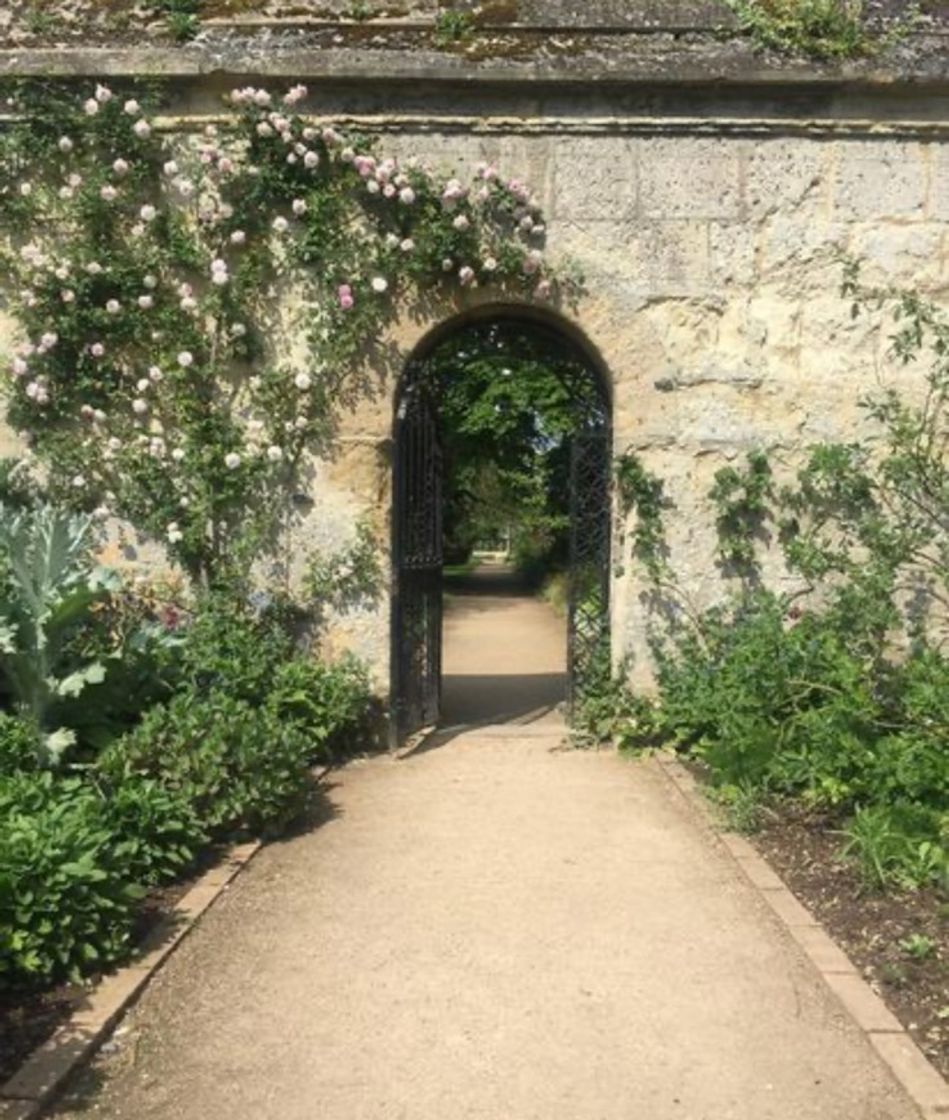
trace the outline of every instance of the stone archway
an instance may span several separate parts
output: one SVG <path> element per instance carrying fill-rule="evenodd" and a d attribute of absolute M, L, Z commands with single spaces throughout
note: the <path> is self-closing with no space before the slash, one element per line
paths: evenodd
<path fill-rule="evenodd" d="M 421 340 L 410 355 L 396 391 L 393 431 L 391 658 L 391 733 L 394 744 L 439 721 L 442 665 L 442 539 L 443 465 L 438 385 L 430 376 L 429 359 L 445 342 L 465 332 L 508 331 L 535 339 L 566 361 L 562 375 L 576 409 L 576 422 L 569 441 L 569 551 L 567 642 L 567 702 L 571 705 L 580 682 L 598 657 L 609 656 L 609 605 L 611 522 L 611 398 L 604 364 L 586 339 L 573 326 L 557 316 L 528 306 L 488 304 L 439 325 Z"/>

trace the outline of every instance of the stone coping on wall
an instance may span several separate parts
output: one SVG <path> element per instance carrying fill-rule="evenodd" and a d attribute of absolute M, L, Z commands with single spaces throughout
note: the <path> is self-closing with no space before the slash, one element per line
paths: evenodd
<path fill-rule="evenodd" d="M 893 88 L 949 89 L 949 35 L 928 31 L 888 57 L 831 65 L 776 59 L 755 51 L 744 39 L 711 40 L 658 36 L 631 53 L 612 35 L 608 43 L 586 44 L 587 49 L 553 54 L 472 57 L 426 49 L 396 49 L 370 43 L 358 47 L 321 40 L 316 30 L 296 33 L 281 32 L 280 42 L 223 34 L 217 41 L 187 48 L 60 47 L 0 49 L 0 76 L 180 78 L 219 75 L 295 78 L 310 82 L 425 83 L 458 86 L 514 85 L 525 87 L 570 83 L 596 87 L 632 85 L 673 86 L 786 86 Z"/>
<path fill-rule="evenodd" d="M 440 133 L 500 132 L 572 134 L 795 135 L 876 138 L 941 138 L 949 132 L 949 36 L 937 35 L 940 51 L 923 66 L 920 52 L 832 67 L 772 60 L 753 51 L 747 42 L 732 39 L 708 53 L 698 42 L 597 68 L 587 60 L 531 62 L 501 59 L 474 61 L 450 53 L 301 46 L 293 38 L 267 50 L 241 36 L 188 47 L 83 47 L 0 50 L 0 80 L 34 77 L 81 81 L 151 79 L 166 83 L 173 93 L 163 123 L 173 129 L 202 125 L 225 115 L 222 97 L 233 86 L 257 82 L 288 85 L 303 80 L 313 91 L 311 116 L 376 131 L 434 130 Z"/>
<path fill-rule="evenodd" d="M 456 44 L 439 44 L 435 32 L 436 0 L 370 5 L 374 19 L 344 18 L 354 2 L 281 4 L 278 18 L 265 3 L 207 2 L 200 33 L 193 43 L 172 45 L 148 19 L 130 30 L 123 24 L 74 21 L 61 35 L 21 35 L 22 19 L 0 16 L 0 74 L 67 76 L 102 75 L 176 78 L 211 74 L 256 75 L 319 81 L 540 85 L 546 82 L 594 85 L 832 85 L 933 87 L 949 85 L 949 21 L 936 12 L 879 55 L 835 63 L 790 58 L 761 49 L 736 31 L 733 13 L 716 0 L 482 0 L 473 36 Z M 99 3 L 106 17 L 116 6 Z M 12 5 L 26 10 L 26 0 Z"/>
<path fill-rule="evenodd" d="M 731 0 L 201 0 L 195 41 L 174 44 L 167 20 L 153 0 L 8 0 L 0 6 L 0 72 L 65 75 L 133 73 L 177 77 L 218 71 L 279 76 L 449 82 L 542 81 L 689 83 L 944 83 L 949 75 L 949 0 L 865 0 L 865 12 L 871 34 L 902 29 L 879 55 L 844 63 L 821 63 L 761 50 L 738 27 Z M 438 31 L 452 11 L 466 16 L 466 33 L 456 41 Z"/>

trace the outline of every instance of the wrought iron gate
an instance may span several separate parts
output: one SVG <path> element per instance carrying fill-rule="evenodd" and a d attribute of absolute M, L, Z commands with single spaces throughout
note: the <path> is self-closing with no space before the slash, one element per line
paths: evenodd
<path fill-rule="evenodd" d="M 570 452 L 570 542 L 568 584 L 568 670 L 567 701 L 571 711 L 586 679 L 609 654 L 609 606 L 611 523 L 611 459 L 610 432 L 605 411 L 586 416 L 586 425 L 572 436 Z"/>
<path fill-rule="evenodd" d="M 394 744 L 438 722 L 441 688 L 442 594 L 442 457 L 437 386 L 426 376 L 424 362 L 417 362 L 406 374 L 398 401 L 395 422 L 393 517 L 393 602 L 391 646 L 392 736 Z M 568 595 L 568 704 L 572 707 L 587 675 L 609 654 L 609 607 L 611 524 L 611 441 L 609 401 L 601 380 L 579 352 L 571 385 L 563 378 L 576 412 L 576 424 L 569 446 L 570 514 Z M 560 354 L 571 345 L 558 333 L 530 324 L 530 332 L 548 336 L 547 344 Z"/>
<path fill-rule="evenodd" d="M 394 597 L 392 627 L 393 736 L 397 743 L 419 730 L 438 723 L 441 685 L 442 461 L 436 404 L 430 386 L 422 378 L 410 381 L 403 391 L 396 414 L 394 481 Z"/>

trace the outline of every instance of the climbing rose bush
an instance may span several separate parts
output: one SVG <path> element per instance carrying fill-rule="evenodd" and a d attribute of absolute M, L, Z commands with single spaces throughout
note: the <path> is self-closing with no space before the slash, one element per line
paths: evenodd
<path fill-rule="evenodd" d="M 530 298 L 549 300 L 567 283 L 544 259 L 544 220 L 527 186 L 483 164 L 469 183 L 435 173 L 420 162 L 381 156 L 370 139 L 311 121 L 301 112 L 307 89 L 296 85 L 278 99 L 268 89 L 247 87 L 229 93 L 229 120 L 190 137 L 160 127 L 153 102 L 98 85 L 84 94 L 25 86 L 7 100 L 15 121 L 0 137 L 0 219 L 3 223 L 2 260 L 9 303 L 24 335 L 7 362 L 10 419 L 48 470 L 53 496 L 121 518 L 164 545 L 194 578 L 207 582 L 256 555 L 273 537 L 274 520 L 306 452 L 320 449 L 332 433 L 333 408 L 366 386 L 366 371 L 395 310 L 434 288 L 443 296 L 488 283 Z"/>

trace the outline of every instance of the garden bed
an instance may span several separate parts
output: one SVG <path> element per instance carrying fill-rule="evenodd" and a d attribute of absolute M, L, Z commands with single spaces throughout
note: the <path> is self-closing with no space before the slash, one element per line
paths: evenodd
<path fill-rule="evenodd" d="M 750 838 L 787 884 L 841 946 L 873 988 L 877 990 L 931 1062 L 945 1076 L 949 1076 L 949 902 L 935 890 L 869 892 L 856 871 L 838 858 L 842 840 L 833 821 L 790 804 L 768 814 L 761 830 Z"/>
<path fill-rule="evenodd" d="M 63 983 L 50 990 L 32 992 L 0 991 L 0 1085 L 10 1078 L 33 1051 L 51 1037 L 58 1027 L 66 1022 L 101 979 L 101 975 L 94 975 L 82 983 Z M 179 901 L 204 874 L 222 858 L 222 851 L 218 848 L 207 852 L 189 876 L 176 883 L 152 889 L 144 899 L 133 930 L 132 941 L 134 946 L 140 945 L 159 924 L 173 916 Z"/>

